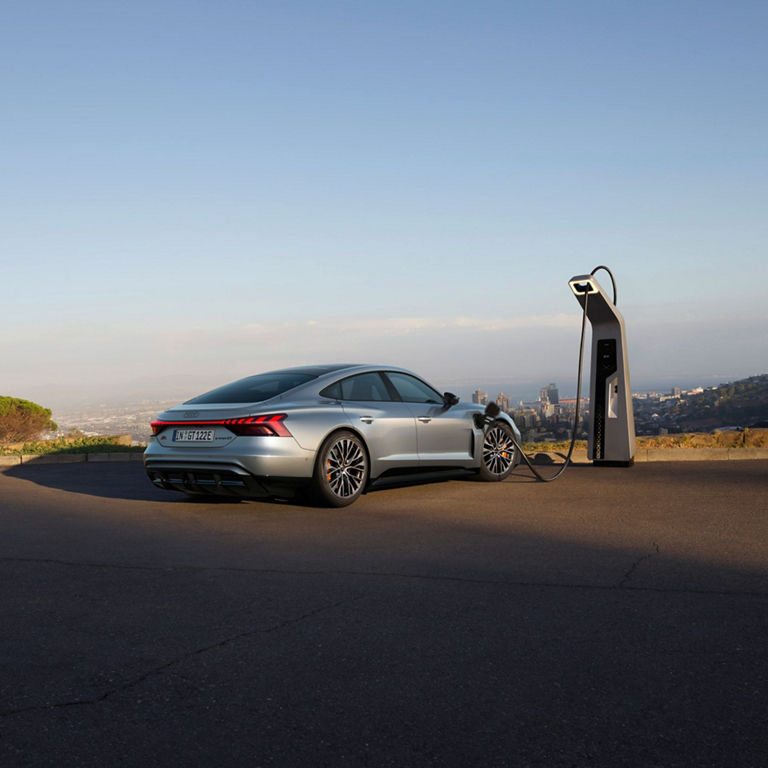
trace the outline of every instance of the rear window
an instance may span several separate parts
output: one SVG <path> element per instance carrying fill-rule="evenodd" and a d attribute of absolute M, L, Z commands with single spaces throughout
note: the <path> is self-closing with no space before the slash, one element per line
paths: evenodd
<path fill-rule="evenodd" d="M 269 399 L 315 379 L 318 374 L 286 370 L 267 373 L 251 376 L 231 383 L 218 388 L 187 401 L 186 404 L 252 403 Z"/>

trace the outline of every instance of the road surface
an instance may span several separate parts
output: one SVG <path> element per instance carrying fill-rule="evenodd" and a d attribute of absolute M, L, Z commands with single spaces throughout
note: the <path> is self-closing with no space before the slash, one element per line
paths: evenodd
<path fill-rule="evenodd" d="M 375 491 L 341 511 L 255 501 L 235 504 L 195 502 L 153 488 L 136 463 L 19 466 L 0 473 L 0 565 L 2 569 L 0 713 L 0 764 L 11 766 L 483 766 L 766 766 L 768 759 L 768 461 L 641 464 L 627 470 L 574 466 L 557 483 L 536 484 L 522 467 L 501 484 L 453 481 Z"/>

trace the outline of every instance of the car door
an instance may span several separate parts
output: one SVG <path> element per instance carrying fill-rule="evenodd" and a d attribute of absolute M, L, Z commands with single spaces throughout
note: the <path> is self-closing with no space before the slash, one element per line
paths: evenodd
<path fill-rule="evenodd" d="M 385 375 L 400 397 L 409 408 L 416 419 L 416 424 L 419 458 L 423 466 L 466 465 L 468 461 L 472 461 L 472 453 L 474 442 L 473 422 L 466 412 L 460 409 L 446 408 L 441 395 L 435 390 L 417 377 L 401 372 L 388 371 Z"/>
<path fill-rule="evenodd" d="M 417 466 L 419 459 L 417 443 L 416 420 L 408 405 L 394 400 L 386 383 L 379 372 L 373 371 L 348 377 L 338 382 L 337 396 L 350 424 L 360 431 L 367 444 L 371 461 L 371 476 L 376 477 L 391 469 Z"/>

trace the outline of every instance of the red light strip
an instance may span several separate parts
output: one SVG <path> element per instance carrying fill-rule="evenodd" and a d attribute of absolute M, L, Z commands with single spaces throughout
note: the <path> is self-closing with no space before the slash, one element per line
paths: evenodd
<path fill-rule="evenodd" d="M 151 422 L 151 427 L 154 435 L 157 435 L 161 431 L 167 427 L 174 426 L 187 426 L 202 427 L 256 424 L 263 423 L 267 425 L 279 436 L 291 436 L 291 434 L 281 422 L 287 417 L 287 414 L 276 414 L 272 415 L 255 416 L 236 418 L 215 420 L 193 421 L 183 420 L 165 421 L 159 420 Z"/>

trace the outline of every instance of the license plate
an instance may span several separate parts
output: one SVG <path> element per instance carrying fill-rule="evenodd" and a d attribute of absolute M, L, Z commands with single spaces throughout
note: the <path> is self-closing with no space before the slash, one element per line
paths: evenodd
<path fill-rule="evenodd" d="M 209 428 L 207 429 L 178 429 L 174 431 L 174 442 L 214 442 L 214 430 Z"/>

